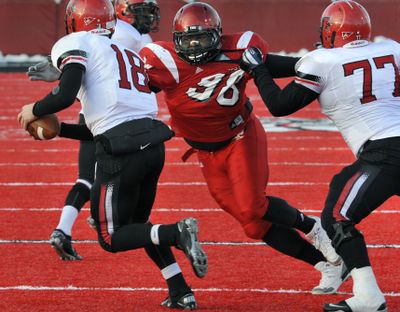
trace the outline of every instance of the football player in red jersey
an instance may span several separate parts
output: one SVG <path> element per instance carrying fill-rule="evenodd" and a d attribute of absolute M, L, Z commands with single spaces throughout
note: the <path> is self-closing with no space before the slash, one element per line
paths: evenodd
<path fill-rule="evenodd" d="M 246 235 L 250 238 L 263 241 L 276 250 L 315 266 L 322 274 L 321 284 L 313 289 L 313 294 L 334 293 L 342 283 L 341 273 L 344 264 L 333 248 L 318 219 L 307 216 L 291 206 L 283 199 L 266 194 L 269 174 L 268 168 L 266 135 L 261 123 L 252 112 L 252 106 L 245 93 L 246 82 L 252 78 L 238 66 L 243 52 L 247 47 L 256 46 L 268 57 L 264 60 L 274 72 L 274 77 L 294 76 L 294 65 L 298 59 L 268 54 L 268 44 L 258 35 L 250 31 L 222 36 L 220 17 L 213 7 L 205 3 L 196 2 L 185 5 L 177 13 L 173 23 L 173 42 L 158 42 L 149 44 L 140 52 L 150 78 L 150 84 L 153 89 L 163 90 L 171 116 L 171 124 L 175 132 L 182 137 L 191 147 L 190 153 L 196 152 L 210 192 L 221 208 L 233 216 L 242 226 Z M 297 230 L 306 234 L 319 250 L 299 234 Z"/>
<path fill-rule="evenodd" d="M 319 101 L 321 111 L 332 120 L 357 159 L 351 164 L 344 168 L 332 178 L 321 217 L 323 226 L 326 230 L 336 250 L 342 257 L 353 279 L 353 296 L 337 303 L 324 305 L 325 312 L 387 312 L 387 306 L 384 296 L 378 285 L 370 263 L 367 247 L 363 235 L 356 226 L 389 198 L 400 194 L 400 78 L 399 74 L 400 54 L 400 44 L 392 39 L 371 43 L 371 24 L 369 15 L 365 8 L 357 2 L 349 0 L 340 0 L 332 3 L 322 12 L 320 30 L 321 47 L 304 55 L 296 65 L 296 75 L 294 80 L 281 90 L 262 61 L 262 52 L 251 47 L 244 52 L 243 68 L 251 71 L 259 91 L 267 107 L 274 116 L 286 116 L 299 110 L 315 100 Z"/>

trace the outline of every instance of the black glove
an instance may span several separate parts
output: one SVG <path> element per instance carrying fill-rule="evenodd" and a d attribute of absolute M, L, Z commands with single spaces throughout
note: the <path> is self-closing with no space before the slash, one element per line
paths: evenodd
<path fill-rule="evenodd" d="M 242 57 L 240 63 L 240 68 L 251 75 L 254 69 L 258 66 L 263 64 L 264 62 L 262 53 L 258 48 L 254 47 L 249 47 L 251 48 L 248 48 L 243 52 Z"/>

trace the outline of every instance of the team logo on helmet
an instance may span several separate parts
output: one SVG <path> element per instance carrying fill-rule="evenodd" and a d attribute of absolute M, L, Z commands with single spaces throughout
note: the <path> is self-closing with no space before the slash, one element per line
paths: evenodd
<path fill-rule="evenodd" d="M 90 17 L 86 17 L 83 19 L 84 21 L 85 26 L 87 26 L 92 23 L 95 19 L 96 18 Z"/>
<path fill-rule="evenodd" d="M 345 40 L 349 38 L 353 33 L 354 32 L 342 32 L 342 39 Z"/>

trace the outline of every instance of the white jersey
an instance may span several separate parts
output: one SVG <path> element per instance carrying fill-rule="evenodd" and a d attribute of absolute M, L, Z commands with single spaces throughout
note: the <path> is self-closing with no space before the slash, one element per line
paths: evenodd
<path fill-rule="evenodd" d="M 81 100 L 82 110 L 88 127 L 94 136 L 98 135 L 115 126 L 126 121 L 147 117 L 155 118 L 158 110 L 155 94 L 148 89 L 148 78 L 144 70 L 144 65 L 138 54 L 105 36 L 96 35 L 86 32 L 76 32 L 62 38 L 53 46 L 51 54 L 53 65 L 61 71 L 65 65 L 74 63 L 82 65 L 86 68 L 81 87 L 77 97 Z"/>
<path fill-rule="evenodd" d="M 365 44 L 364 46 L 328 49 L 321 48 L 306 54 L 296 65 L 296 75 L 295 82 L 300 84 L 318 93 L 322 112 L 335 123 L 352 152 L 357 155 L 364 143 L 368 140 L 375 140 L 389 137 L 400 136 L 400 77 L 399 73 L 400 55 L 400 44 L 391 40 L 382 42 Z"/>
<path fill-rule="evenodd" d="M 128 48 L 138 53 L 147 43 L 152 42 L 151 36 L 147 34 L 141 35 L 137 29 L 130 24 L 122 20 L 118 19 L 116 25 L 115 30 L 112 36 L 112 39 L 124 45 Z"/>

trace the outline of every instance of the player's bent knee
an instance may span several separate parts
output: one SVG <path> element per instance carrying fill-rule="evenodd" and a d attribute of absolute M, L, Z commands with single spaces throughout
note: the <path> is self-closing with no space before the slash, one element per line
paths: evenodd
<path fill-rule="evenodd" d="M 83 184 L 84 183 L 76 182 L 69 192 L 66 199 L 65 204 L 65 205 L 69 205 L 75 207 L 79 212 L 83 206 L 90 200 L 90 190 L 87 185 Z"/>
<path fill-rule="evenodd" d="M 354 239 L 358 237 L 363 237 L 362 233 L 357 229 L 355 227 L 353 222 L 348 221 L 344 221 L 342 222 L 338 222 L 333 224 L 332 226 L 333 234 L 331 238 L 333 247 L 337 250 L 339 250 L 340 246 L 345 242 Z"/>
<path fill-rule="evenodd" d="M 263 220 L 259 220 L 257 221 L 253 221 L 243 226 L 244 231 L 247 237 L 258 240 L 263 238 L 271 227 L 272 224 L 270 222 Z"/>

